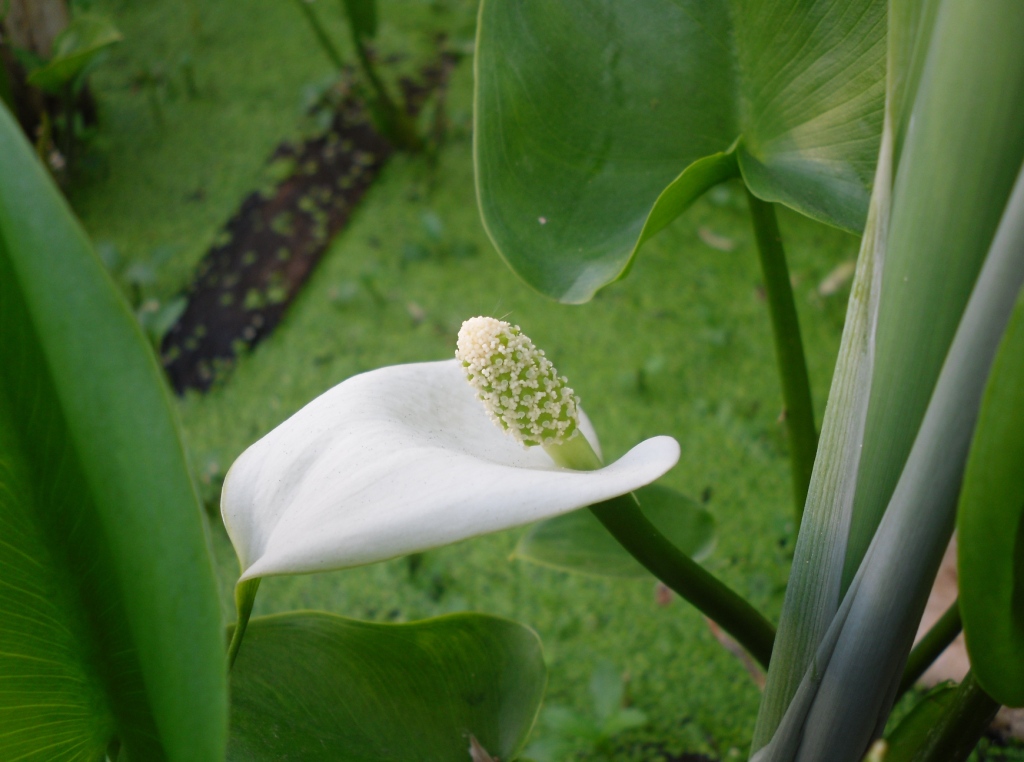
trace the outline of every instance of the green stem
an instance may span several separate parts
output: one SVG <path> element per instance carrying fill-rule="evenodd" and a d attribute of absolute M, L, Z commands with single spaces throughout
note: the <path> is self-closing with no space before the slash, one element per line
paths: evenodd
<path fill-rule="evenodd" d="M 911 688 L 928 668 L 959 634 L 962 629 L 962 621 L 957 599 L 932 627 L 910 653 L 898 691 L 897 698 Z"/>
<path fill-rule="evenodd" d="M 635 496 L 629 494 L 589 507 L 592 512 L 623 547 L 656 577 L 720 626 L 738 642 L 766 669 L 770 661 L 775 632 L 773 626 L 743 598 L 674 546 L 647 518 L 641 511 Z"/>
<path fill-rule="evenodd" d="M 261 578 L 256 578 L 237 583 L 235 590 L 235 596 L 237 619 L 228 649 L 228 667 L 230 671 L 235 661 L 248 624 Z"/>
<path fill-rule="evenodd" d="M 775 634 L 775 628 L 743 598 L 678 549 L 643 514 L 636 496 L 630 493 L 590 506 L 591 511 L 619 543 L 640 563 L 657 578 L 715 622 L 738 642 L 766 669 L 770 661 Z M 578 435 L 561 444 L 547 444 L 542 446 L 556 464 L 576 470 L 595 470 L 601 468 L 602 462 L 584 436 Z"/>
<path fill-rule="evenodd" d="M 361 67 L 375 94 L 380 119 L 384 122 L 382 132 L 399 147 L 411 151 L 419 151 L 422 147 L 422 143 L 407 112 L 394 101 L 372 63 L 364 42 L 355 31 L 354 25 L 350 23 L 353 41 Z"/>
<path fill-rule="evenodd" d="M 798 527 L 806 499 L 818 442 L 807 369 L 792 288 L 781 237 L 773 204 L 760 200 L 747 189 L 747 195 L 764 278 L 771 319 L 777 362 L 779 369 L 784 405 L 784 415 L 792 453 L 791 468 Z"/>
<path fill-rule="evenodd" d="M 977 681 L 972 672 L 968 672 L 958 689 L 952 703 L 943 716 L 939 724 L 928 736 L 924 744 L 913 757 L 913 762 L 961 762 L 967 758 L 991 723 L 1000 705 L 986 693 Z"/>
<path fill-rule="evenodd" d="M 341 72 L 344 67 L 344 62 L 338 50 L 333 43 L 310 4 L 304 0 L 295 0 L 296 4 L 304 15 L 315 35 L 319 44 L 334 66 Z"/>

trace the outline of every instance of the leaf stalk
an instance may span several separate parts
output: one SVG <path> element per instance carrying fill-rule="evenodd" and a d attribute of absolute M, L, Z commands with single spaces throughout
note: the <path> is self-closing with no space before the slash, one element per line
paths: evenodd
<path fill-rule="evenodd" d="M 929 734 L 924 744 L 913 758 L 913 762 L 962 762 L 967 759 L 981 737 L 992 721 L 1000 706 L 992 697 L 988 695 L 975 678 L 973 671 L 969 671 L 957 691 L 952 703 L 933 732 Z"/>
<path fill-rule="evenodd" d="M 897 697 L 901 696 L 916 683 L 928 668 L 962 631 L 962 622 L 958 598 L 953 603 L 936 622 L 929 631 L 913 649 L 908 658 L 898 691 Z"/>
<path fill-rule="evenodd" d="M 635 496 L 631 493 L 589 507 L 591 511 L 620 544 L 657 578 L 715 622 L 739 643 L 766 669 L 770 661 L 776 629 L 750 603 L 674 546 L 644 515 Z"/>
<path fill-rule="evenodd" d="M 257 578 L 243 581 L 237 584 L 235 590 L 235 597 L 237 616 L 237 620 L 232 633 L 228 649 L 228 669 L 231 669 L 235 661 L 249 621 L 261 579 Z"/>
<path fill-rule="evenodd" d="M 807 497 L 818 441 L 807 368 L 791 282 L 774 206 L 758 198 L 746 188 L 770 313 L 776 356 L 780 377 L 784 406 L 784 418 L 791 447 L 791 468 L 797 523 L 798 528 Z"/>

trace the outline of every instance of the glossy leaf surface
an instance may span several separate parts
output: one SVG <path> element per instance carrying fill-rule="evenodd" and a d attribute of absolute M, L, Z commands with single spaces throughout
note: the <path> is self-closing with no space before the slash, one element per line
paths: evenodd
<path fill-rule="evenodd" d="M 55 39 L 51 59 L 44 65 L 30 74 L 28 80 L 31 84 L 53 93 L 58 93 L 77 78 L 101 51 L 122 40 L 122 35 L 112 23 L 104 18 L 93 16 L 80 16 L 72 21 Z"/>
<path fill-rule="evenodd" d="M 491 757 L 512 761 L 534 724 L 547 679 L 539 639 L 530 629 L 508 620 L 473 614 L 461 614 L 408 624 L 393 625 L 355 621 L 315 611 L 251 619 L 232 674 L 232 721 L 228 761 L 258 762 L 287 759 L 332 762 L 445 762 L 469 759 L 470 735 Z"/>
<path fill-rule="evenodd" d="M 810 216 L 856 231 L 863 227 L 880 136 L 884 93 L 885 3 L 874 0 L 781 2 L 770 0 L 650 0 L 641 10 L 609 0 L 574 0 L 562 3 L 484 1 L 481 5 L 476 64 L 475 154 L 479 203 L 486 228 L 500 253 L 523 279 L 542 292 L 567 302 L 585 302 L 597 289 L 623 274 L 638 246 L 714 184 L 739 168 L 756 196 L 785 203 Z"/>
<path fill-rule="evenodd" d="M 1018 299 L 1014 317 L 1005 335 L 988 384 L 972 446 L 958 510 L 958 560 L 961 610 L 973 672 L 986 691 L 999 702 L 1011 706 L 1024 706 L 1024 297 Z M 1019 254 L 1024 258 L 1024 239 Z"/>
<path fill-rule="evenodd" d="M 0 107 L 0 450 L 0 676 L 0 755 L 1 759 L 96 760 L 116 734 L 132 759 L 192 761 L 220 760 L 226 739 L 226 686 L 219 604 L 199 508 L 158 366 L 136 323 L 72 215 L 8 113 Z"/>
<path fill-rule="evenodd" d="M 601 576 L 645 578 L 650 575 L 608 532 L 590 511 L 580 510 L 538 523 L 521 538 L 516 547 L 513 557 L 565 571 Z M 715 524 L 713 517 L 684 495 L 660 485 L 646 485 L 635 492 L 644 514 L 678 549 L 697 560 L 705 557 L 713 547 Z"/>

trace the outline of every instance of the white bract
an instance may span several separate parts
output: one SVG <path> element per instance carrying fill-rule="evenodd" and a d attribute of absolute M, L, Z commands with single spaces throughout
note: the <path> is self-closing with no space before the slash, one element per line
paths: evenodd
<path fill-rule="evenodd" d="M 351 567 L 388 559 L 552 517 L 627 493 L 658 479 L 676 463 L 680 450 L 675 440 L 664 435 L 642 442 L 616 462 L 594 471 L 575 471 L 557 466 L 541 447 L 525 447 L 494 425 L 466 379 L 459 360 L 386 367 L 353 377 L 318 397 L 244 452 L 228 472 L 222 494 L 222 517 L 242 565 L 242 580 L 278 574 L 306 573 Z M 597 450 L 596 434 L 581 413 L 578 427 Z"/>

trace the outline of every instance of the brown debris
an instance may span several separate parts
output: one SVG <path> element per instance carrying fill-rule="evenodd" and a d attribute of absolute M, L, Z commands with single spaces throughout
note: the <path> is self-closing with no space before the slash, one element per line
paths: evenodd
<path fill-rule="evenodd" d="M 162 341 L 161 360 L 176 392 L 208 389 L 222 366 L 229 365 L 239 352 L 252 347 L 273 331 L 325 252 L 331 239 L 345 227 L 352 213 L 395 149 L 377 132 L 360 99 L 347 94 L 339 106 L 327 131 L 298 145 L 282 143 L 267 162 L 270 169 L 285 168 L 285 176 L 271 188 L 257 190 L 246 197 L 237 213 L 231 218 L 201 262 L 187 294 L 187 308 Z M 401 82 L 407 108 L 415 115 L 432 92 L 443 88 L 457 58 L 444 52 L 437 61 L 422 71 L 422 83 Z"/>

